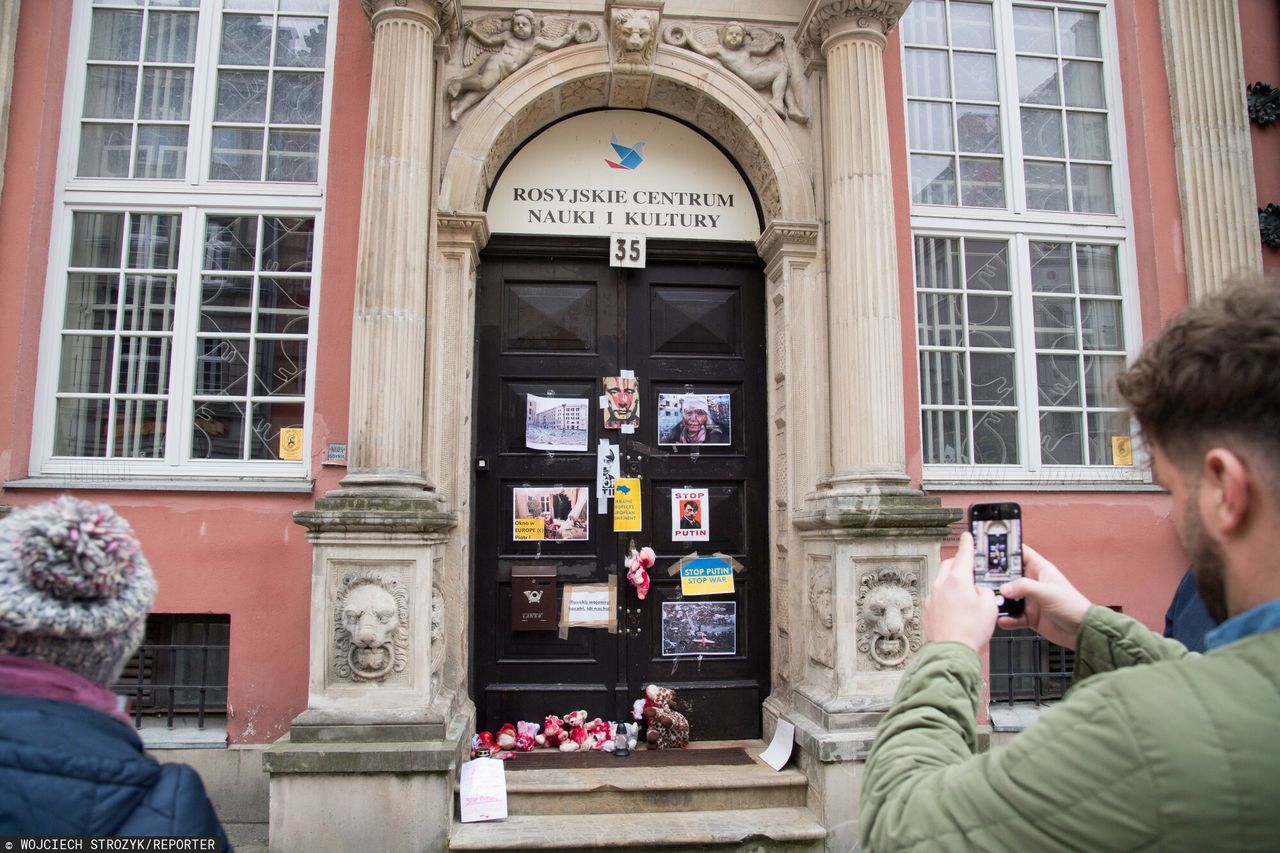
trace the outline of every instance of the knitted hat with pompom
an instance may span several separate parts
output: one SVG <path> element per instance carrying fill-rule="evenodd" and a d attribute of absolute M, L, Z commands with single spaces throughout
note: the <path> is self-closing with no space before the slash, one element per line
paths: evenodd
<path fill-rule="evenodd" d="M 147 613 L 154 600 L 157 585 L 130 526 L 108 506 L 64 496 L 53 501 L 17 510 L 0 522 L 0 654 L 30 658 L 61 666 L 97 683 L 108 684 L 116 680 L 143 637 Z"/>

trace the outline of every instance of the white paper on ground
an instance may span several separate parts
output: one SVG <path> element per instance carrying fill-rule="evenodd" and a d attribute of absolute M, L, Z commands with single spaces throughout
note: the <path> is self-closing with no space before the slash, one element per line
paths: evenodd
<path fill-rule="evenodd" d="M 787 763 L 791 755 L 793 746 L 795 729 L 794 724 L 782 719 L 778 719 L 774 735 L 769 745 L 758 757 L 776 771 L 781 770 Z"/>
<path fill-rule="evenodd" d="M 507 818 L 507 798 L 504 761 L 490 758 L 477 758 L 462 764 L 460 784 L 461 822 L 470 822 L 503 819 Z"/>

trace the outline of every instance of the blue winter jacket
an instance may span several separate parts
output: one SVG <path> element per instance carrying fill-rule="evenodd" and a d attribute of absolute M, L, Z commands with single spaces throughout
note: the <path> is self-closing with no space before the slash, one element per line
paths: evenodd
<path fill-rule="evenodd" d="M 177 836 L 218 838 L 222 851 L 231 849 L 197 772 L 185 765 L 161 764 L 145 753 L 138 735 L 127 723 L 91 708 L 74 703 L 0 693 L 0 835 L 108 837 L 113 836 Z"/>

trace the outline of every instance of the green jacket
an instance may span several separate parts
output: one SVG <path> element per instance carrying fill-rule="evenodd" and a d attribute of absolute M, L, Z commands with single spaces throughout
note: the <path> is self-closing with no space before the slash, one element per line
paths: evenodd
<path fill-rule="evenodd" d="M 1280 850 L 1280 629 L 1252 635 L 1198 656 L 1129 618 L 1098 606 L 1089 609 L 1078 640 L 1075 684 L 1063 700 L 1004 748 L 976 755 L 976 718 L 982 667 L 975 651 L 959 643 L 926 643 L 905 673 L 892 708 L 883 720 L 865 767 L 860 810 L 861 849 L 870 853 L 906 850 L 1055 851 L 1059 850 L 1194 851 Z"/>

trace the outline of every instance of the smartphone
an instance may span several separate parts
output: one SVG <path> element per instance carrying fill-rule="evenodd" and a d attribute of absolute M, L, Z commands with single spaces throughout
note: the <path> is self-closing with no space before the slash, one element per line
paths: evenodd
<path fill-rule="evenodd" d="M 991 589 L 995 592 L 1000 615 L 1016 617 L 1022 614 L 1024 607 L 1023 600 L 1006 599 L 998 592 L 1001 586 L 1023 576 L 1022 549 L 1022 518 L 1019 504 L 1012 502 L 978 503 L 971 505 L 969 512 L 970 527 L 974 542 L 974 579 L 976 585 Z"/>

